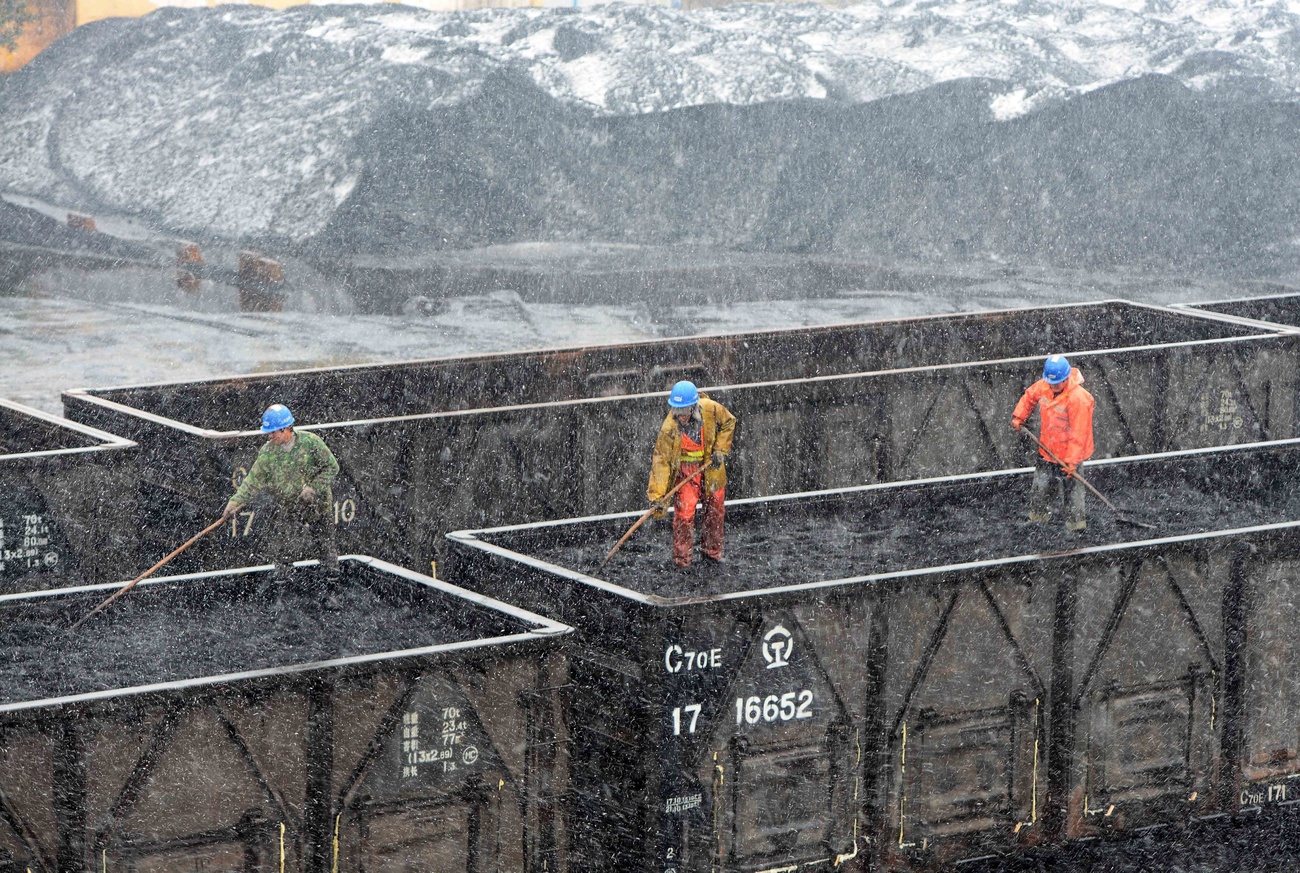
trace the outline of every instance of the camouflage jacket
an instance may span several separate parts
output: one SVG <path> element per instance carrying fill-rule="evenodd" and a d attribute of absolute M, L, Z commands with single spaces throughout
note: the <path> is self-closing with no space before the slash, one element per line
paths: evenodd
<path fill-rule="evenodd" d="M 319 506 L 330 507 L 333 501 L 331 484 L 339 472 L 339 465 L 333 454 L 321 438 L 310 432 L 294 431 L 295 441 L 290 449 L 285 450 L 268 441 L 262 446 L 252 467 L 231 499 L 235 504 L 246 505 L 264 493 L 283 505 L 292 506 L 299 496 L 304 485 L 310 485 L 318 494 Z"/>

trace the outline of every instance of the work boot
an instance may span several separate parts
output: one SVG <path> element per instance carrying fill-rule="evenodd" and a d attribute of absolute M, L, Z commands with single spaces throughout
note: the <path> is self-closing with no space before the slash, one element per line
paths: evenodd
<path fill-rule="evenodd" d="M 1039 513 L 1031 511 L 1028 516 L 1028 520 L 1032 523 L 1045 523 L 1050 521 L 1050 513 Z"/>
<path fill-rule="evenodd" d="M 1081 534 L 1086 531 L 1087 525 L 1086 520 L 1080 521 L 1067 521 L 1065 527 L 1068 533 Z"/>

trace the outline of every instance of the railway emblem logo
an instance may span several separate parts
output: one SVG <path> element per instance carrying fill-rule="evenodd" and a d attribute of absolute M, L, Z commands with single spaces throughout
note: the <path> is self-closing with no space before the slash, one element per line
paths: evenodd
<path fill-rule="evenodd" d="M 793 639 L 791 633 L 779 624 L 764 634 L 762 646 L 762 655 L 767 664 L 767 669 L 777 668 L 787 666 L 793 651 Z"/>

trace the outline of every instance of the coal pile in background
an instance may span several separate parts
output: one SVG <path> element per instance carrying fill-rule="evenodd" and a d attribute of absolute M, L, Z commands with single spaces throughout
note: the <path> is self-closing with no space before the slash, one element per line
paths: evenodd
<path fill-rule="evenodd" d="M 1287 104 L 1228 104 L 1197 94 L 1172 79 L 1154 76 L 1105 88 L 1025 118 L 996 123 L 988 111 L 998 83 L 973 79 L 864 105 L 795 101 L 749 106 L 705 106 L 632 117 L 599 117 L 561 106 L 528 84 L 497 77 L 473 101 L 444 111 L 395 115 L 362 135 L 368 153 L 407 156 L 375 165 L 309 246 L 330 257 L 340 252 L 404 254 L 526 240 L 595 240 L 806 253 L 862 252 L 899 258 L 964 258 L 994 255 L 1008 261 L 1075 266 L 1174 266 L 1232 273 L 1280 271 L 1297 261 L 1292 239 L 1300 225 L 1300 108 Z"/>
<path fill-rule="evenodd" d="M 1237 274 L 1275 273 L 1296 266 L 1300 219 L 1300 113 L 1292 52 L 1300 17 L 1266 4 L 1196 13 L 1028 0 L 1024 3 L 868 4 L 847 11 L 793 4 L 746 4 L 691 12 L 618 4 L 587 10 L 494 9 L 443 16 L 398 6 L 180 9 L 80 26 L 0 86 L 0 185 L 54 202 L 133 215 L 169 233 L 250 244 L 332 260 L 381 255 L 394 258 L 523 241 L 702 246 L 753 252 L 850 253 L 890 259 L 999 261 L 1089 267 L 1126 265 Z"/>
<path fill-rule="evenodd" d="M 168 584 L 140 586 L 71 634 L 62 633 L 107 596 L 104 592 L 0 605 L 0 703 L 12 703 L 239 672 L 291 666 L 332 659 L 444 644 L 510 632 L 502 619 L 470 606 L 433 591 L 424 599 L 397 598 L 346 572 L 341 582 L 329 583 L 317 568 L 298 568 L 291 583 L 271 583 L 269 571 Z"/>
<path fill-rule="evenodd" d="M 855 496 L 811 498 L 734 508 L 727 520 L 723 564 L 698 560 L 689 570 L 679 571 L 671 563 L 670 520 L 636 534 L 603 569 L 597 569 L 616 539 L 558 543 L 533 534 L 487 536 L 490 542 L 648 594 L 669 597 L 706 596 L 935 567 L 1282 522 L 1300 519 L 1300 495 L 1288 487 L 1281 467 L 1261 481 L 1244 468 L 1230 485 L 1195 468 L 1172 470 L 1158 481 L 1129 480 L 1123 467 L 1085 469 L 1088 479 L 1131 517 L 1154 525 L 1154 530 L 1119 522 L 1112 512 L 1089 495 L 1087 531 L 1081 535 L 1067 534 L 1059 514 L 1049 525 L 1027 522 L 1029 475 L 1008 476 L 981 482 L 893 489 Z"/>

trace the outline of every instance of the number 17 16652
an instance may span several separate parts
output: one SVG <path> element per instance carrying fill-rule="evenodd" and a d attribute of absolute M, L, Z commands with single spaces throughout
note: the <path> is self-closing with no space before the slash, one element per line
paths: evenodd
<path fill-rule="evenodd" d="M 813 709 L 814 695 L 811 690 L 804 689 L 779 694 L 744 696 L 735 698 L 736 724 L 740 726 L 793 721 L 813 718 L 815 714 Z M 675 708 L 671 712 L 673 735 L 695 734 L 703 706 L 699 703 Z"/>

